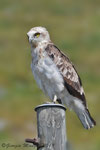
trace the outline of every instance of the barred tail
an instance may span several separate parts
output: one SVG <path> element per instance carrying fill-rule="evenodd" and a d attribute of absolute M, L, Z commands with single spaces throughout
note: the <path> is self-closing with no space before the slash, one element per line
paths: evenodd
<path fill-rule="evenodd" d="M 88 129 L 93 128 L 96 124 L 95 120 L 91 117 L 91 116 L 89 111 L 86 107 L 84 111 L 83 109 L 81 112 L 78 113 L 77 111 L 78 118 L 79 118 L 81 122 L 84 127 L 84 128 Z"/>

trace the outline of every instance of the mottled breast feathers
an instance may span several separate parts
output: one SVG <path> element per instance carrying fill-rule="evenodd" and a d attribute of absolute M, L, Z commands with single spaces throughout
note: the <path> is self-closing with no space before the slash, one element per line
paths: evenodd
<path fill-rule="evenodd" d="M 82 100 L 85 105 L 86 105 L 86 102 L 84 92 L 82 86 L 81 80 L 77 72 L 72 63 L 67 56 L 64 55 L 54 44 L 50 43 L 50 45 L 49 43 L 45 49 L 45 51 L 46 51 L 48 55 L 56 65 L 58 69 L 63 77 L 64 80 L 64 84 L 67 89 L 69 93 L 75 97 L 76 97 Z"/>

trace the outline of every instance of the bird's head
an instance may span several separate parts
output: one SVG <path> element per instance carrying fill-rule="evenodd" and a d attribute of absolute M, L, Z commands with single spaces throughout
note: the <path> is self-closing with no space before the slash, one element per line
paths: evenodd
<path fill-rule="evenodd" d="M 29 42 L 31 45 L 31 46 L 35 47 L 41 42 L 49 42 L 50 41 L 50 37 L 48 31 L 47 32 L 46 28 L 42 27 L 35 27 L 31 29 L 30 30 L 27 34 Z"/>

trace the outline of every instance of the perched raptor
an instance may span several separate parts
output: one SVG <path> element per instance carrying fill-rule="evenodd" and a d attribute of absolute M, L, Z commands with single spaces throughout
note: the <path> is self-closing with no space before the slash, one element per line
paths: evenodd
<path fill-rule="evenodd" d="M 92 128 L 96 124 L 89 112 L 86 102 L 84 91 L 82 85 L 81 80 L 74 66 L 68 57 L 62 52 L 58 49 L 50 39 L 50 37 L 48 31 L 43 27 L 33 27 L 27 34 L 31 48 L 32 62 L 31 66 L 34 77 L 38 85 L 49 98 L 55 102 L 57 100 L 58 102 L 63 104 L 67 106 L 68 108 L 73 110 L 77 115 L 84 127 L 84 128 L 88 129 Z"/>

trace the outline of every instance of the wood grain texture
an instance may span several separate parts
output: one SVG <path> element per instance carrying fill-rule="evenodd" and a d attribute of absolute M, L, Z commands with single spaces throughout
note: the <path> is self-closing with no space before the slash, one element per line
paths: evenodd
<path fill-rule="evenodd" d="M 62 105 L 58 104 L 45 104 L 43 105 L 42 105 L 36 108 L 37 113 L 37 117 L 38 133 L 38 138 L 40 138 L 40 143 L 40 148 L 37 149 L 42 150 L 67 150 L 67 145 L 66 130 L 65 113 L 65 109 Z M 44 146 L 45 147 L 41 147 L 43 144 Z"/>

